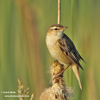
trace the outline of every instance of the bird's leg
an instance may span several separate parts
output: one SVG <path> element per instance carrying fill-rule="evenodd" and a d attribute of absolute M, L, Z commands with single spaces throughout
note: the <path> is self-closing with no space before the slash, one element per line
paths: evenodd
<path fill-rule="evenodd" d="M 58 74 L 56 75 L 58 76 L 54 77 L 54 79 L 60 76 L 71 64 L 70 63 L 67 67 Z"/>

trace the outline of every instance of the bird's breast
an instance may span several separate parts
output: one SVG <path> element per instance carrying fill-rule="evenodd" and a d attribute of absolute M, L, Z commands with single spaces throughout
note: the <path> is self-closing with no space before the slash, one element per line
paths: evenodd
<path fill-rule="evenodd" d="M 60 63 L 65 64 L 69 64 L 70 62 L 71 61 L 67 58 L 67 54 L 66 56 L 60 48 L 59 45 L 58 40 L 53 39 L 51 40 L 47 39 L 46 42 L 48 49 L 53 58 L 54 58 L 60 62 Z"/>

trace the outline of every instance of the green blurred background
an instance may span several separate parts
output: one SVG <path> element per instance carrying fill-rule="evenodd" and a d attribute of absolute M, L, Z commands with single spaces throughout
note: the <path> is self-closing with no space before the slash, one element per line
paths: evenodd
<path fill-rule="evenodd" d="M 46 33 L 49 27 L 52 25 L 57 23 L 57 0 L 0 0 L 0 96 L 0 100 L 17 100 L 20 98 L 4 98 L 5 94 L 1 93 L 3 91 L 15 91 L 17 92 L 18 85 L 17 81 L 17 77 L 21 79 L 23 83 L 25 88 L 30 87 L 30 96 L 33 92 L 35 96 L 33 100 L 38 100 L 41 93 L 44 89 L 50 86 L 51 86 L 50 79 L 50 72 L 49 74 L 50 67 L 54 59 L 51 56 L 48 51 L 46 47 L 45 40 Z M 80 70 L 81 78 L 83 89 L 84 90 L 80 90 L 76 78 L 73 73 L 71 69 L 71 66 L 64 74 L 64 78 L 67 86 L 72 86 L 74 89 L 74 95 L 73 100 L 100 100 L 100 66 L 99 62 L 100 58 L 100 23 L 100 0 L 61 0 L 61 24 L 69 27 L 65 32 L 74 42 L 78 50 L 85 60 L 86 64 L 82 62 L 81 63 L 84 69 L 84 71 Z M 29 97 L 24 99 L 29 100 Z"/>

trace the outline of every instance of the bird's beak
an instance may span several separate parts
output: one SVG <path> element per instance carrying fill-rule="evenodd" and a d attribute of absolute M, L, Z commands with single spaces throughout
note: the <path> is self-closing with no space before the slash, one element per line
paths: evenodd
<path fill-rule="evenodd" d="M 67 26 L 63 26 L 60 30 L 63 30 L 69 28 Z"/>
<path fill-rule="evenodd" d="M 67 29 L 69 27 L 65 26 L 64 25 L 63 29 Z"/>

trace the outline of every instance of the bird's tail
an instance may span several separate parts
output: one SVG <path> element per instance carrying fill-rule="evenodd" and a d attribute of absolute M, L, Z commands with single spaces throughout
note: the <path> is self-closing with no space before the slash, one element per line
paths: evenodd
<path fill-rule="evenodd" d="M 80 79 L 79 71 L 79 67 L 78 66 L 74 64 L 73 66 L 72 64 L 72 69 L 79 83 L 79 86 L 81 90 L 82 88 L 82 87 Z"/>

